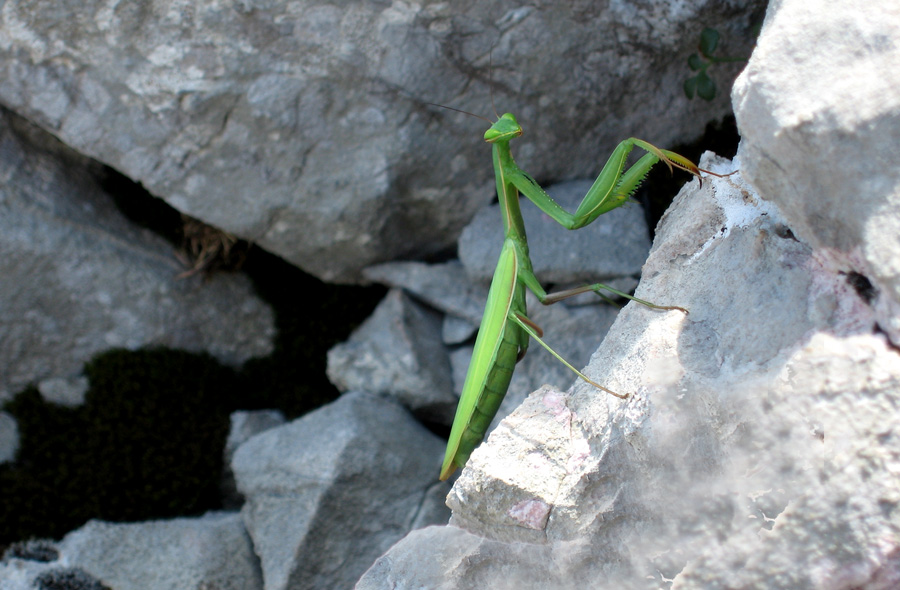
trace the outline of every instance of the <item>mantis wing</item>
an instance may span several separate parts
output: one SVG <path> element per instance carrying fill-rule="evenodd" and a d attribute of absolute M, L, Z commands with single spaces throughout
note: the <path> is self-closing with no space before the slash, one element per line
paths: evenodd
<path fill-rule="evenodd" d="M 441 481 L 447 479 L 452 472 L 465 463 L 471 450 L 480 442 L 480 435 L 474 445 L 462 444 L 478 407 L 484 396 L 488 381 L 497 364 L 497 359 L 508 323 L 508 316 L 514 299 L 518 267 L 516 251 L 513 241 L 506 239 L 492 279 L 487 301 L 457 410 L 451 431 L 440 476 Z M 487 419 L 488 423 L 493 419 L 496 408 Z M 500 400 L 507 389 L 504 385 Z M 488 424 L 482 424 L 482 433 Z M 485 418 L 481 412 L 479 419 Z"/>

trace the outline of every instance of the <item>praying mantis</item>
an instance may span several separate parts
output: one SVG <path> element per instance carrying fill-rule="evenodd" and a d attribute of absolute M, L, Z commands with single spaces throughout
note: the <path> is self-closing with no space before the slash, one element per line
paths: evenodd
<path fill-rule="evenodd" d="M 578 229 L 591 223 L 599 216 L 624 204 L 656 163 L 661 160 L 671 169 L 677 167 L 699 176 L 700 169 L 685 157 L 635 138 L 629 138 L 619 143 L 573 215 L 554 201 L 533 178 L 517 166 L 511 154 L 509 143 L 524 132 L 512 113 L 506 113 L 498 118 L 484 134 L 484 140 L 492 145 L 492 157 L 505 237 L 493 278 L 448 443 L 440 475 L 444 481 L 458 468 L 464 466 L 473 450 L 480 444 L 506 393 L 516 364 L 526 353 L 531 337 L 586 382 L 618 398 L 628 397 L 595 383 L 564 360 L 543 341 L 541 329 L 527 318 L 525 287 L 534 293 L 542 304 L 548 305 L 580 293 L 608 291 L 654 309 L 688 311 L 680 307 L 655 305 L 599 283 L 547 295 L 533 272 L 519 201 L 520 192 L 554 220 L 567 229 Z M 625 171 L 627 157 L 635 146 L 648 152 Z"/>

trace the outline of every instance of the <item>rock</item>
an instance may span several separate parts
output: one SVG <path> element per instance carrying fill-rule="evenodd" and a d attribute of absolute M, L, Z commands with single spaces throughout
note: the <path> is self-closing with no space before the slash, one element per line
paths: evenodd
<path fill-rule="evenodd" d="M 440 264 L 428 264 L 416 262 L 401 262 L 387 263 L 366 268 L 362 274 L 367 280 L 384 284 L 396 288 L 401 288 L 438 310 L 448 315 L 463 319 L 476 327 L 480 324 L 489 285 L 470 280 L 458 259 Z"/>
<path fill-rule="evenodd" d="M 112 523 L 94 520 L 67 535 L 61 542 L 35 541 L 14 544 L 0 563 L 0 586 L 3 590 L 66 589 L 103 590 L 160 590 L 172 588 L 215 588 L 223 590 L 253 590 L 262 588 L 259 564 L 238 513 L 209 513 L 198 518 L 181 518 L 140 523 Z"/>
<path fill-rule="evenodd" d="M 58 588 L 84 590 L 111 590 L 110 588 L 80 568 L 58 568 L 43 571 L 34 581 L 35 586 L 40 589 L 49 588 L 55 589 Z"/>
<path fill-rule="evenodd" d="M 350 587 L 378 556 L 409 531 L 412 525 L 425 526 L 421 516 L 427 513 L 445 523 L 447 517 L 433 506 L 436 498 L 444 495 L 433 491 L 434 487 L 446 491 L 448 486 L 437 481 L 444 444 L 414 420 L 398 403 L 369 394 L 347 393 L 338 400 L 288 424 L 267 431 L 248 440 L 236 451 L 232 464 L 239 490 L 247 500 L 241 513 L 261 561 L 266 590 Z"/>
<path fill-rule="evenodd" d="M 262 588 L 259 564 L 238 513 L 209 513 L 201 517 L 123 524 L 91 521 L 81 528 L 67 535 L 59 544 L 61 562 L 79 567 L 115 590 L 213 587 L 225 590 L 250 590 Z"/>
<path fill-rule="evenodd" d="M 31 539 L 31 540 L 12 543 L 4 552 L 0 565 L 0 589 L 5 590 L 32 590 L 37 586 L 37 581 L 48 576 L 52 576 L 54 571 L 62 569 L 55 563 L 59 557 L 59 552 L 54 541 L 43 539 Z"/>
<path fill-rule="evenodd" d="M 15 542 L 9 545 L 4 552 L 3 557 L 4 560 L 20 559 L 21 560 L 42 563 L 56 562 L 59 558 L 59 551 L 55 541 L 47 539 L 30 539 L 28 540 Z"/>
<path fill-rule="evenodd" d="M 355 590 L 388 590 L 412 588 L 427 588 L 431 590 L 450 590 L 458 588 L 536 588 L 570 590 L 589 588 L 605 588 L 604 579 L 587 569 L 574 575 L 570 564 L 582 562 L 589 558 L 587 548 L 576 543 L 556 547 L 524 543 L 509 544 L 482 537 L 452 526 L 446 527 L 434 526 L 414 531 L 377 560 L 355 586 Z"/>
<path fill-rule="evenodd" d="M 685 100 L 680 86 L 690 73 L 684 64 L 702 26 L 719 27 L 736 55 L 745 54 L 753 41 L 747 30 L 764 3 L 758 0 L 738 10 L 700 0 L 640 4 L 606 3 L 548 10 L 496 2 L 463 8 L 449 3 L 353 2 L 339 7 L 325 2 L 209 3 L 184 9 L 156 0 L 137 10 L 99 5 L 60 8 L 57 4 L 25 3 L 4 9 L 0 26 L 0 101 L 49 130 L 76 149 L 122 172 L 185 213 L 256 243 L 325 280 L 359 281 L 359 270 L 376 262 L 437 252 L 451 245 L 478 207 L 491 198 L 492 175 L 482 125 L 426 104 L 433 101 L 481 113 L 488 111 L 492 91 L 498 108 L 518 113 L 527 133 L 516 149 L 521 165 L 538 179 L 580 177 L 598 173 L 598 157 L 632 134 L 666 146 L 698 136 L 703 122 L 723 117 L 730 108 L 723 92 L 714 103 Z M 727 87 L 739 66 L 717 65 L 720 85 Z"/>
<path fill-rule="evenodd" d="M 689 474 L 699 482 L 706 476 L 713 477 L 724 457 L 738 451 L 716 433 L 732 433 L 743 421 L 729 422 L 737 402 L 728 391 L 744 388 L 748 376 L 773 379 L 783 364 L 778 354 L 796 347 L 814 329 L 828 325 L 807 295 L 811 283 L 804 267 L 812 255 L 808 248 L 776 231 L 781 221 L 771 207 L 759 206 L 736 175 L 723 180 L 708 180 L 703 191 L 680 195 L 661 226 L 659 242 L 645 268 L 645 279 L 637 295 L 651 301 L 677 302 L 691 310 L 689 317 L 677 311 L 659 312 L 631 304 L 622 312 L 589 366 L 586 374 L 612 389 L 633 394 L 622 402 L 577 382 L 568 395 L 549 389 L 538 391 L 498 429 L 489 444 L 477 449 L 449 498 L 454 521 L 479 534 L 507 541 L 548 542 L 586 538 L 598 544 L 598 535 L 607 540 L 603 552 L 626 556 L 622 536 L 631 522 L 653 522 L 645 496 L 657 496 L 641 483 L 667 477 L 690 490 Z M 741 318 L 764 316 L 772 322 L 741 322 Z M 679 464 L 662 469 L 668 457 L 681 457 Z M 677 261 L 679 281 L 666 281 Z M 726 269 L 722 276 L 711 278 L 713 268 Z M 707 223 L 709 218 L 721 218 L 723 225 Z M 765 306 L 771 300 L 780 302 L 774 310 Z M 697 232 L 706 226 L 705 240 Z M 755 375 L 747 365 L 760 367 Z"/>
<path fill-rule="evenodd" d="M 673 588 L 707 588 L 711 586 L 799 588 L 894 588 L 900 584 L 897 536 L 900 524 L 897 512 L 900 445 L 893 434 L 900 426 L 895 404 L 900 390 L 900 362 L 895 351 L 882 337 L 864 333 L 839 336 L 819 331 L 793 354 L 778 376 L 782 386 L 767 396 L 757 424 L 746 425 L 747 431 L 757 436 L 740 436 L 754 445 L 732 455 L 724 473 L 733 483 L 730 490 L 717 489 L 716 503 L 744 507 L 745 526 L 733 525 L 722 543 L 705 542 L 677 577 Z M 707 524 L 707 538 L 715 527 L 725 531 L 724 509 L 714 523 Z M 772 442 L 771 448 L 759 449 L 759 443 Z M 723 492 L 736 494 L 728 499 Z"/>
<path fill-rule="evenodd" d="M 432 486 L 427 489 L 422 504 L 422 508 L 408 528 L 412 531 L 438 524 L 445 524 L 449 519 L 450 513 L 445 503 L 446 496 L 448 491 L 448 484 L 440 483 Z"/>
<path fill-rule="evenodd" d="M 355 586 L 355 590 L 380 590 L 410 588 L 427 588 L 431 590 L 447 590 L 455 588 L 536 588 L 551 580 L 552 557 L 546 546 L 519 544 L 514 547 L 469 533 L 459 528 L 434 526 L 414 531 L 375 562 Z M 546 588 L 597 588 L 597 580 L 572 580 L 568 586 L 542 586 Z M 450 560 L 436 559 L 436 555 L 454 556 Z"/>
<path fill-rule="evenodd" d="M 4 590 L 34 590 L 35 587 L 34 582 L 49 569 L 45 564 L 19 559 L 4 559 L 0 564 L 0 587 Z"/>
<path fill-rule="evenodd" d="M 19 445 L 19 436 L 17 423 L 13 417 L 6 412 L 0 412 L 0 464 L 13 461 L 17 452 Z"/>
<path fill-rule="evenodd" d="M 448 352 L 441 339 L 441 320 L 438 314 L 415 303 L 401 291 L 396 289 L 389 292 L 370 317 L 353 333 L 348 341 L 332 348 L 328 353 L 328 377 L 340 391 L 356 390 L 392 396 L 422 419 L 437 422 L 451 421 L 457 398 L 453 395 Z"/>
<path fill-rule="evenodd" d="M 66 378 L 60 377 L 42 380 L 38 385 L 38 389 L 42 397 L 45 401 L 59 405 L 71 407 L 77 407 L 84 403 L 86 394 L 89 388 L 89 380 L 83 375 L 73 376 L 75 377 Z"/>
<path fill-rule="evenodd" d="M 45 395 L 77 403 L 81 366 L 94 355 L 111 347 L 137 348 L 156 345 L 208 352 L 233 365 L 254 356 L 269 354 L 273 347 L 274 319 L 270 308 L 256 297 L 246 276 L 218 274 L 205 280 L 199 276 L 179 281 L 176 277 L 182 270 L 169 243 L 128 222 L 90 174 L 97 167 L 38 129 L 0 111 L 0 242 L 3 250 L 0 271 L 5 278 L 0 287 L 4 336 L 0 344 L 0 364 L 6 368 L 0 378 L 0 401 L 33 381 L 40 381 Z"/>
<path fill-rule="evenodd" d="M 450 345 L 456 345 L 461 344 L 473 337 L 477 332 L 477 326 L 465 320 L 448 315 L 444 317 L 442 325 L 442 339 L 445 344 Z"/>
<path fill-rule="evenodd" d="M 239 509 L 243 502 L 243 498 L 237 492 L 234 476 L 230 466 L 234 453 L 239 446 L 255 435 L 285 423 L 286 419 L 282 412 L 275 410 L 257 410 L 255 411 L 241 411 L 233 412 L 230 417 L 230 430 L 225 444 L 222 479 L 222 486 L 223 506 L 227 509 Z"/>
<path fill-rule="evenodd" d="M 878 9 L 864 3 L 829 0 L 811 9 L 810 5 L 794 1 L 773 2 L 752 60 L 734 86 L 733 97 L 736 118 L 742 134 L 741 150 L 742 174 L 786 213 L 796 236 L 816 250 L 825 265 L 864 276 L 872 285 L 873 303 L 879 327 L 887 332 L 894 343 L 900 343 L 900 220 L 894 213 L 900 205 L 900 173 L 892 149 L 900 137 L 900 94 L 894 81 L 895 65 L 900 57 L 900 6 L 891 2 Z"/>

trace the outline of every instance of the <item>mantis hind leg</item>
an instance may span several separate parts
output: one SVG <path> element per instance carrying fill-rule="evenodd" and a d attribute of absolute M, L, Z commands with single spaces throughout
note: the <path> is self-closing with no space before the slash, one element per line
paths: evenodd
<path fill-rule="evenodd" d="M 555 357 L 559 361 L 579 377 L 591 385 L 616 397 L 623 399 L 627 399 L 629 394 L 620 394 L 595 382 L 578 370 L 547 344 L 541 337 L 543 335 L 539 327 L 529 319 L 523 315 L 516 312 L 510 312 L 509 319 L 519 325 L 531 338 L 535 339 L 538 343 Z"/>

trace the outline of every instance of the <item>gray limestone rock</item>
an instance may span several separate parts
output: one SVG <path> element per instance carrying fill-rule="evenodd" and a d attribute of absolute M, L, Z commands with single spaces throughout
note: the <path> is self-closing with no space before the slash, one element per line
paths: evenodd
<path fill-rule="evenodd" d="M 435 422 L 451 421 L 457 398 L 453 394 L 448 352 L 441 339 L 441 320 L 437 313 L 414 302 L 400 290 L 395 289 L 390 291 L 373 313 L 351 336 L 347 342 L 334 346 L 328 353 L 328 377 L 341 392 L 354 390 L 389 395 L 423 419 Z"/>
<path fill-rule="evenodd" d="M 266 590 L 348 588 L 387 549 L 415 526 L 446 522 L 446 513 L 438 510 L 434 503 L 444 493 L 434 493 L 435 486 L 446 492 L 447 485 L 437 482 L 443 446 L 440 440 L 421 426 L 397 402 L 369 394 L 352 392 L 300 419 L 257 435 L 237 448 L 232 464 L 239 490 L 247 500 L 241 512 L 261 561 Z"/>
<path fill-rule="evenodd" d="M 0 19 L 0 102 L 49 130 L 81 152 L 116 168 L 183 212 L 256 243 L 326 280 L 359 281 L 359 270 L 376 262 L 435 253 L 451 245 L 476 210 L 491 198 L 493 182 L 488 149 L 480 138 L 486 126 L 427 104 L 436 102 L 478 113 L 488 112 L 490 104 L 517 113 L 527 133 L 515 149 L 521 165 L 540 180 L 584 177 L 596 173 L 615 144 L 631 134 L 665 146 L 699 136 L 704 122 L 721 118 L 730 110 L 725 92 L 712 104 L 684 98 L 681 85 L 691 73 L 684 65 L 702 26 L 718 26 L 736 54 L 747 53 L 753 40 L 748 31 L 763 1 L 740 6 L 706 1 L 524 5 L 506 0 L 471 2 L 303 2 L 213 1 L 189 6 L 172 0 L 127 4 L 93 1 L 70 5 L 49 0 L 5 4 Z M 719 85 L 726 88 L 740 66 L 718 66 Z"/>
<path fill-rule="evenodd" d="M 80 569 L 113 590 L 159 590 L 175 588 L 215 588 L 223 590 L 256 590 L 262 588 L 259 563 L 239 515 L 235 513 L 209 513 L 201 517 L 133 523 L 115 523 L 91 521 L 81 528 L 68 534 L 59 544 L 59 564 Z M 49 563 L 48 571 L 55 566 Z"/>
<path fill-rule="evenodd" d="M 0 112 L 0 273 L 5 278 L 0 285 L 0 367 L 0 401 L 30 382 L 39 381 L 47 397 L 66 403 L 77 403 L 79 374 L 83 363 L 99 352 L 118 346 L 131 349 L 155 345 L 209 352 L 222 361 L 235 364 L 254 356 L 268 354 L 273 347 L 274 319 L 271 309 L 256 296 L 246 276 L 219 274 L 206 280 L 199 276 L 183 279 L 175 278 L 182 270 L 173 247 L 149 231 L 138 229 L 122 215 L 91 174 L 97 167 L 43 132 L 5 112 Z"/>
<path fill-rule="evenodd" d="M 221 481 L 221 491 L 223 498 L 223 507 L 227 509 L 240 509 L 243 499 L 237 491 L 234 475 L 230 467 L 233 456 L 238 447 L 251 437 L 264 431 L 284 424 L 286 420 L 282 412 L 275 410 L 256 410 L 254 411 L 241 411 L 233 412 L 230 417 L 230 428 L 223 453 L 223 471 Z"/>
<path fill-rule="evenodd" d="M 894 408 L 900 391 L 900 359 L 885 335 L 873 332 L 878 317 L 871 301 L 825 253 L 797 239 L 780 208 L 761 198 L 739 173 L 687 186 L 663 219 L 637 295 L 648 300 L 677 302 L 691 313 L 655 312 L 631 303 L 624 309 L 585 372 L 595 380 L 632 396 L 620 401 L 577 381 L 566 393 L 548 386 L 535 391 L 473 454 L 448 497 L 452 524 L 485 539 L 479 542 L 451 527 L 429 529 L 400 542 L 361 579 L 358 588 L 418 587 L 461 588 L 512 581 L 515 588 L 655 588 L 668 583 L 673 588 L 892 588 L 900 578 L 895 559 L 900 518 L 892 507 L 897 503 L 900 418 Z M 741 165 L 708 158 L 701 165 L 718 173 L 730 173 Z"/>
<path fill-rule="evenodd" d="M 466 320 L 472 325 L 477 327 L 480 323 L 488 291 L 487 282 L 470 280 L 459 260 L 453 260 L 442 264 L 428 264 L 417 262 L 401 262 L 387 263 L 366 268 L 363 272 L 364 277 L 368 280 L 403 289 L 444 314 Z"/>

